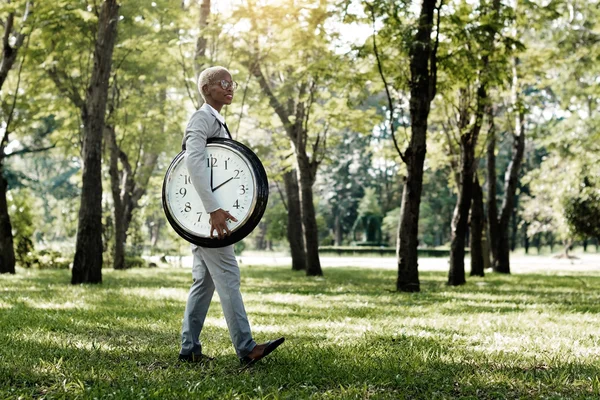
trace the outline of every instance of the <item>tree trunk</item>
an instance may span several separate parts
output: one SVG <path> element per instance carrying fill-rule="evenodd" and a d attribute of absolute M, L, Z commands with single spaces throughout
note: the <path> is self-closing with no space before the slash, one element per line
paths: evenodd
<path fill-rule="evenodd" d="M 488 202 L 487 215 L 488 213 L 489 244 L 492 260 L 496 260 L 498 257 L 498 235 L 499 237 L 498 224 L 497 189 L 496 184 L 497 179 L 496 170 L 496 157 L 495 153 L 496 149 L 496 136 L 494 120 L 494 113 L 490 107 L 489 118 L 490 128 L 488 134 L 487 157 L 487 180 Z"/>
<path fill-rule="evenodd" d="M 86 105 L 83 111 L 82 119 L 84 123 L 84 134 L 82 154 L 83 164 L 82 188 L 79 213 L 75 255 L 74 259 L 71 282 L 75 284 L 82 283 L 102 283 L 102 194 L 101 159 L 102 138 L 104 129 L 108 87 L 114 44 L 116 40 L 119 5 L 116 0 L 105 0 L 101 6 L 94 55 L 94 65 L 91 76 L 90 85 L 86 93 Z"/>
<path fill-rule="evenodd" d="M 15 255 L 12 231 L 12 227 L 8 210 L 7 195 L 8 184 L 4 176 L 4 163 L 5 147 L 9 141 L 10 125 L 13 114 L 7 116 L 7 119 L 2 121 L 4 133 L 0 139 L 0 248 L 0 274 L 7 273 L 15 274 Z M 27 35 L 14 30 L 15 10 L 11 10 L 1 21 L 4 33 L 3 37 L 0 64 L 0 91 L 15 63 L 20 50 Z M 26 22 L 31 14 L 31 3 L 27 0 L 21 21 L 24 26 Z M 13 109 L 10 113 L 15 113 Z"/>
<path fill-rule="evenodd" d="M 296 170 L 292 170 L 285 173 L 283 177 L 287 196 L 288 217 L 287 226 L 287 237 L 290 245 L 290 249 L 292 260 L 292 270 L 306 270 L 307 265 L 307 261 L 302 224 L 298 222 L 302 220 L 299 189 Z"/>
<path fill-rule="evenodd" d="M 145 194 L 149 180 L 158 160 L 158 153 L 146 150 L 142 144 L 137 148 L 139 153 L 134 158 L 139 161 L 133 169 L 127 155 L 118 145 L 114 126 L 107 124 L 105 131 L 110 154 L 109 171 L 114 210 L 115 232 L 115 238 L 113 260 L 113 268 L 118 270 L 126 269 L 125 260 L 128 231 L 135 210 L 141 197 Z M 161 91 L 158 102 L 163 106 L 166 100 L 166 91 Z M 114 104 L 110 104 L 111 113 L 114 109 Z M 165 134 L 165 128 L 163 124 L 161 133 Z M 117 167 L 121 161 L 122 171 Z"/>
<path fill-rule="evenodd" d="M 524 132 L 522 131 L 515 139 L 513 147 L 513 155 L 507 171 L 505 175 L 505 192 L 501 215 L 498 224 L 498 232 L 497 257 L 494 261 L 493 267 L 495 272 L 504 273 L 510 273 L 510 228 L 509 223 L 512 212 L 513 202 L 518 181 L 518 173 L 523 155 L 524 147 Z"/>
<path fill-rule="evenodd" d="M 490 241 L 488 235 L 487 224 L 487 220 L 484 212 L 483 217 L 483 225 L 482 244 L 483 260 L 484 270 L 492 268 L 491 260 L 490 245 L 489 246 Z"/>
<path fill-rule="evenodd" d="M 471 250 L 472 276 L 474 268 L 477 275 L 483 275 L 483 254 L 482 249 L 483 209 L 481 188 L 476 175 L 474 176 L 477 162 L 475 156 L 475 150 L 487 106 L 487 87 L 490 80 L 489 73 L 489 54 L 493 52 L 496 30 L 489 25 L 485 28 L 488 32 L 487 40 L 483 44 L 486 51 L 482 57 L 482 63 L 479 69 L 479 86 L 477 90 L 477 103 L 474 115 L 475 121 L 467 133 L 463 133 L 461 128 L 461 167 L 459 183 L 459 195 L 457 201 L 457 205 L 452 223 L 453 232 L 451 244 L 450 268 L 448 284 L 457 285 L 465 283 L 464 262 L 464 252 L 465 236 L 469 226 L 468 221 L 469 209 L 473 201 L 472 222 L 473 229 L 472 233 Z M 466 108 L 460 115 L 459 127 L 466 126 L 471 117 L 469 112 Z M 497 19 L 500 7 L 500 0 L 494 0 L 494 13 Z M 468 100 L 464 103 L 469 104 Z"/>
<path fill-rule="evenodd" d="M 319 242 L 319 234 L 316 219 L 316 214 L 313 201 L 313 192 L 314 174 L 311 170 L 308 158 L 302 155 L 297 156 L 298 164 L 298 178 L 300 185 L 300 199 L 302 219 L 307 260 L 306 271 L 306 276 L 322 276 L 323 274 L 320 263 L 318 250 Z"/>
<path fill-rule="evenodd" d="M 151 238 L 151 250 L 156 248 L 158 244 L 158 242 L 160 238 L 160 234 L 162 226 L 162 224 L 161 220 L 156 220 L 154 222 L 150 228 Z"/>
<path fill-rule="evenodd" d="M 516 249 L 518 230 L 518 212 L 519 196 L 515 194 L 515 203 L 511 215 L 511 219 L 510 250 L 513 251 Z"/>
<path fill-rule="evenodd" d="M 528 235 L 528 226 L 529 226 L 527 222 L 524 222 L 523 227 L 523 242 L 525 253 L 525 254 L 529 254 L 530 243 L 530 239 Z"/>
<path fill-rule="evenodd" d="M 339 209 L 336 209 L 336 213 L 334 223 L 334 245 L 336 246 L 340 246 L 342 245 L 343 237 L 341 220 L 340 211 Z"/>
<path fill-rule="evenodd" d="M 473 186 L 473 190 L 470 225 L 471 229 L 471 243 L 470 247 L 471 259 L 471 269 L 470 276 L 484 276 L 485 263 L 484 262 L 484 242 L 485 228 L 484 224 L 485 220 L 484 213 L 482 189 L 476 174 L 475 174 Z"/>
<path fill-rule="evenodd" d="M 460 164 L 461 168 L 459 182 L 459 191 L 456 205 L 452 221 L 452 233 L 450 253 L 450 267 L 448 280 L 448 284 L 454 286 L 460 285 L 465 283 L 465 267 L 464 262 L 466 237 L 468 225 L 469 212 L 471 205 L 473 190 L 473 178 L 475 165 L 475 146 L 477 142 L 479 127 L 477 124 L 470 131 L 469 133 L 461 135 L 461 160 Z"/>
<path fill-rule="evenodd" d="M 121 177 L 118 170 L 119 150 L 116 140 L 116 134 L 113 126 L 106 125 L 107 139 L 110 151 L 109 172 L 113 202 L 115 237 L 113 260 L 113 268 L 117 270 L 125 269 L 125 244 L 126 240 L 125 215 L 124 211 L 125 207 L 121 191 Z"/>
<path fill-rule="evenodd" d="M 204 63 L 204 59 L 206 54 L 207 40 L 206 33 L 206 29 L 208 26 L 208 19 L 210 15 L 211 7 L 211 0 L 203 0 L 200 6 L 199 21 L 199 28 L 200 32 L 196 42 L 196 46 L 194 60 L 194 67 L 196 87 L 195 91 L 198 102 L 198 109 L 204 102 L 204 101 L 201 95 L 197 84 L 199 76 L 202 71 Z"/>
<path fill-rule="evenodd" d="M 523 158 L 525 138 L 525 127 L 524 114 L 518 99 L 515 103 L 519 108 L 516 119 L 516 124 L 518 132 L 514 137 L 512 157 L 505 174 L 504 193 L 504 197 L 500 217 L 498 221 L 498 233 L 497 256 L 493 263 L 494 272 L 505 273 L 510 273 L 510 256 L 509 227 L 510 218 L 513 208 L 513 204 L 518 183 L 518 178 L 521 162 Z"/>
<path fill-rule="evenodd" d="M 8 273 L 15 274 L 15 256 L 12 232 L 12 228 L 8 210 L 7 198 L 6 194 L 7 190 L 7 182 L 4 176 L 2 156 L 0 154 L 0 274 Z M 3 149 L 0 149 L 1 150 L 3 155 Z"/>
<path fill-rule="evenodd" d="M 567 259 L 571 258 L 569 251 L 573 249 L 574 240 L 570 238 L 568 239 L 563 240 L 563 251 L 564 251 L 562 255 L 557 256 L 557 258 L 563 258 Z"/>
<path fill-rule="evenodd" d="M 397 254 L 398 274 L 396 286 L 398 291 L 409 292 L 420 292 L 420 285 L 418 274 L 418 226 L 423 174 L 423 166 L 426 153 L 426 141 L 427 125 L 431 102 L 435 96 L 437 76 L 437 39 L 435 48 L 431 45 L 431 38 L 436 0 L 423 0 L 415 39 L 409 52 L 411 77 L 409 106 L 411 119 L 411 135 L 409 146 L 404 155 L 404 160 L 407 166 L 407 175 L 403 192 L 397 244 Z"/>
<path fill-rule="evenodd" d="M 298 167 L 298 175 L 300 194 L 300 203 L 306 253 L 306 275 L 311 276 L 321 276 L 322 272 L 318 251 L 318 229 L 316 221 L 316 215 L 313 202 L 313 187 L 318 167 L 322 160 L 317 156 L 324 151 L 320 147 L 322 136 L 318 135 L 310 147 L 311 157 L 307 153 L 307 146 L 309 142 L 308 117 L 312 103 L 308 101 L 308 110 L 305 95 L 312 99 L 314 92 L 317 88 L 316 81 L 297 81 L 298 87 L 297 99 L 291 98 L 286 99 L 287 108 L 274 94 L 267 79 L 261 69 L 258 57 L 247 63 L 250 73 L 256 77 L 261 88 L 268 98 L 271 106 L 280 119 L 292 144 Z M 254 44 L 256 50 L 258 47 L 258 40 Z M 291 111 L 295 109 L 295 114 Z"/>
<path fill-rule="evenodd" d="M 465 284 L 465 267 L 464 263 L 466 238 L 469 226 L 469 212 L 473 198 L 474 177 L 477 166 L 475 155 L 475 148 L 477 144 L 483 121 L 487 98 L 486 86 L 487 80 L 484 75 L 488 65 L 488 59 L 485 55 L 480 76 L 481 82 L 477 91 L 477 106 L 474 115 L 475 121 L 465 134 L 461 131 L 467 126 L 471 116 L 468 109 L 460 112 L 459 128 L 461 128 L 460 145 L 459 193 L 452 221 L 452 232 L 450 254 L 450 267 L 448 279 L 448 284 L 454 286 Z M 477 232 L 479 242 L 474 245 L 478 247 L 479 254 L 476 256 L 480 257 L 481 233 Z M 479 258 L 477 262 L 482 263 Z"/>

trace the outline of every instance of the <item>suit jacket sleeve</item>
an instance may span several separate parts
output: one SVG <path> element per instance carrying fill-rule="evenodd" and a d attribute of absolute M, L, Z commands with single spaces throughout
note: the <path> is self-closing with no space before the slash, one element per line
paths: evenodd
<path fill-rule="evenodd" d="M 206 212 L 210 213 L 220 208 L 216 198 L 211 190 L 210 177 L 210 169 L 207 165 L 206 143 L 208 137 L 215 136 L 209 132 L 210 126 L 207 114 L 202 112 L 195 112 L 190 119 L 186 128 L 185 137 L 185 146 L 186 150 L 185 159 L 186 165 L 193 185 L 196 191 L 199 195 L 205 208 Z"/>

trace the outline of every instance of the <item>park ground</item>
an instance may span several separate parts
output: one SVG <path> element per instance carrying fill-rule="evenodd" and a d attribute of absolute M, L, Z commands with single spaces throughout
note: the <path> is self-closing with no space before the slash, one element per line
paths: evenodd
<path fill-rule="evenodd" d="M 396 274 L 392 258 L 362 258 L 339 266 L 339 260 L 324 258 L 324 277 L 307 277 L 278 262 L 257 262 L 250 252 L 241 259 L 243 293 L 255 337 L 259 342 L 282 335 L 288 339 L 281 348 L 250 370 L 240 371 L 216 296 L 203 333 L 204 351 L 217 360 L 206 366 L 181 364 L 176 361 L 182 315 L 191 278 L 189 268 L 179 267 L 104 271 L 104 284 L 95 286 L 71 286 L 69 270 L 18 270 L 15 276 L 0 276 L 0 399 L 76 398 L 139 399 L 514 399 L 600 399 L 600 255 L 581 255 L 579 260 L 558 260 L 548 257 L 514 257 L 512 276 L 489 273 L 483 278 L 469 278 L 466 286 L 446 287 L 447 259 L 421 259 L 421 294 L 404 294 L 393 291 Z"/>

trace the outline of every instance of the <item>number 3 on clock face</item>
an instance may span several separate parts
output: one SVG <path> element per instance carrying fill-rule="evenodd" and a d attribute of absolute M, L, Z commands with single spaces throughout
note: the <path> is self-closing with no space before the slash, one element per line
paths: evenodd
<path fill-rule="evenodd" d="M 211 190 L 221 208 L 227 211 L 239 221 L 228 221 L 228 227 L 232 233 L 226 242 L 240 240 L 239 236 L 245 236 L 255 227 L 263 213 L 268 195 L 268 184 L 265 171 L 257 157 L 243 145 L 230 140 L 216 139 L 208 143 L 206 150 L 206 164 Z M 163 185 L 163 205 L 169 221 L 178 234 L 191 242 L 208 247 L 220 247 L 224 243 L 214 243 L 214 239 L 210 239 L 210 217 L 205 208 L 191 181 L 190 175 L 185 164 L 185 153 L 181 152 L 171 163 Z M 240 231 L 236 236 L 235 231 Z"/>

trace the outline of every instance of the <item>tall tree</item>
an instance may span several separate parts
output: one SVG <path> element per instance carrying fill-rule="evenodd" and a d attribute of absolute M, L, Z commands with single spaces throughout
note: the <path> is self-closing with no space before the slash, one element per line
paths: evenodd
<path fill-rule="evenodd" d="M 201 0 L 198 24 L 199 32 L 196 42 L 196 45 L 194 57 L 194 62 L 195 82 L 197 82 L 200 74 L 205 64 L 205 59 L 208 41 L 206 29 L 209 24 L 209 19 L 211 11 L 211 0 Z M 197 84 L 196 83 L 195 88 L 196 97 L 198 102 L 198 109 L 204 102 L 204 101 L 201 95 Z"/>
<path fill-rule="evenodd" d="M 305 238 L 303 230 L 303 224 L 297 222 L 302 220 L 300 195 L 296 169 L 292 169 L 289 171 L 285 172 L 283 177 L 287 199 L 286 205 L 287 207 L 287 237 L 290 245 L 290 249 L 292 260 L 292 270 L 306 270 L 308 264 L 307 259 L 305 242 Z"/>
<path fill-rule="evenodd" d="M 150 178 L 158 162 L 160 153 L 171 148 L 175 151 L 176 146 L 170 145 L 166 132 L 179 130 L 180 122 L 183 118 L 180 105 L 167 101 L 167 91 L 182 84 L 174 78 L 177 74 L 176 65 L 177 54 L 172 50 L 172 42 L 177 39 L 178 33 L 169 27 L 171 23 L 181 24 L 177 13 L 169 12 L 165 2 L 157 7 L 143 3 L 137 4 L 129 2 L 119 11 L 125 20 L 120 24 L 118 45 L 114 54 L 115 61 L 111 82 L 105 136 L 108 158 L 110 182 L 113 202 L 114 228 L 114 240 L 113 265 L 116 270 L 125 268 L 126 245 L 133 216 L 146 192 Z M 144 19 L 134 18 L 140 13 L 144 14 Z"/>
<path fill-rule="evenodd" d="M 27 24 L 31 12 L 32 2 L 28 1 L 15 4 L 8 8 L 0 10 L 0 23 L 2 35 L 2 52 L 0 62 L 0 91 L 3 95 L 6 91 L 4 84 L 11 70 L 18 65 L 17 59 L 25 44 Z M 12 228 L 9 213 L 6 193 L 8 187 L 4 172 L 5 150 L 9 140 L 9 135 L 12 128 L 11 123 L 14 117 L 16 98 L 19 90 L 18 83 L 12 103 L 7 114 L 2 113 L 1 123 L 3 132 L 0 143 L 0 273 L 15 273 L 15 256 L 13 243 Z M 20 82 L 21 69 L 17 78 Z M 22 21 L 17 20 L 20 16 Z M 0 99 L 4 103 L 5 99 Z"/>
<path fill-rule="evenodd" d="M 488 218 L 490 222 L 490 239 L 493 259 L 492 263 L 493 271 L 501 273 L 510 273 L 510 254 L 509 231 L 510 218 L 513 211 L 514 198 L 517 188 L 520 168 L 523 157 L 525 145 L 525 108 L 521 98 L 521 90 L 519 79 L 519 58 L 514 57 L 513 76 L 511 88 L 512 92 L 512 103 L 515 108 L 515 120 L 514 125 L 510 124 L 513 141 L 512 157 L 504 176 L 504 196 L 499 214 L 495 205 L 489 204 L 496 201 L 496 196 L 492 197 L 492 192 L 488 196 Z M 492 179 L 495 175 L 495 153 L 492 148 L 488 146 L 488 171 L 494 170 L 488 178 L 489 188 L 496 183 Z"/>
<path fill-rule="evenodd" d="M 397 291 L 410 292 L 420 292 L 420 284 L 418 274 L 418 233 L 419 211 L 423 181 L 423 169 L 426 152 L 426 142 L 428 118 L 432 100 L 436 96 L 437 74 L 437 53 L 439 42 L 440 11 L 443 1 L 438 6 L 436 0 L 422 0 L 414 35 L 410 39 L 408 52 L 410 69 L 410 79 L 409 83 L 410 95 L 409 103 L 411 130 L 408 148 L 403 152 L 399 147 L 394 136 L 393 119 L 394 106 L 382 68 L 381 61 L 374 41 L 374 49 L 377 57 L 379 69 L 388 97 L 392 131 L 395 146 L 407 169 L 404 183 L 398 232 L 397 249 L 398 272 L 396 285 Z M 375 7 L 371 6 L 370 12 L 373 17 L 373 23 L 375 26 Z M 396 4 L 393 10 L 387 10 L 391 15 L 398 12 Z M 437 9 L 437 28 L 434 27 L 434 17 Z M 435 38 L 431 38 L 434 31 L 436 32 Z"/>
<path fill-rule="evenodd" d="M 540 236 L 545 236 L 552 244 L 554 238 L 562 239 L 566 254 L 573 241 L 580 238 L 576 222 L 578 211 L 584 211 L 584 218 L 578 222 L 587 224 L 587 235 L 591 234 L 598 220 L 593 218 L 594 210 L 599 191 L 595 181 L 600 163 L 600 90 L 596 81 L 600 70 L 597 61 L 600 54 L 600 43 L 597 32 L 600 15 L 596 2 L 585 2 L 574 0 L 567 0 L 560 2 L 552 3 L 550 7 L 529 14 L 528 22 L 531 26 L 531 15 L 542 15 L 538 22 L 534 20 L 535 34 L 528 38 L 531 48 L 544 49 L 538 53 L 530 51 L 523 55 L 524 65 L 520 70 L 530 72 L 532 63 L 526 59 L 535 55 L 535 64 L 544 66 L 536 74 L 536 88 L 526 87 L 526 91 L 543 95 L 529 110 L 529 119 L 535 122 L 531 131 L 532 145 L 539 156 L 539 168 L 526 172 L 525 185 L 530 190 L 522 198 L 524 219 L 528 222 L 528 235 L 540 243 Z M 528 104 L 532 103 L 531 98 L 525 98 Z M 541 113 L 539 109 L 554 111 Z"/>
<path fill-rule="evenodd" d="M 472 50 L 477 49 L 474 60 L 476 75 L 475 106 L 470 104 L 470 95 L 464 87 L 460 89 L 461 95 L 457 125 L 459 133 L 460 160 L 459 164 L 458 197 L 452 223 L 452 236 L 450 248 L 450 266 L 448 280 L 448 284 L 455 286 L 466 282 L 464 265 L 466 232 L 468 226 L 469 212 L 473 198 L 474 175 L 478 164 L 475 151 L 485 115 L 485 111 L 488 106 L 488 94 L 489 86 L 492 81 L 490 66 L 490 59 L 492 55 L 497 32 L 503 24 L 500 20 L 500 0 L 494 0 L 491 5 L 481 4 L 481 10 L 476 10 L 484 25 L 473 32 L 475 37 L 473 42 L 466 46 Z M 470 58 L 474 55 L 469 51 Z M 472 114 L 470 110 L 475 110 Z"/>
<path fill-rule="evenodd" d="M 485 238 L 485 221 L 483 201 L 483 192 L 476 172 L 475 174 L 473 185 L 473 190 L 470 223 L 471 240 L 470 244 L 471 266 L 470 276 L 479 276 L 483 277 L 486 263 L 484 258 L 488 257 L 489 262 L 489 256 L 486 252 L 485 246 L 487 242 Z"/>
<path fill-rule="evenodd" d="M 116 0 L 104 0 L 97 15 L 98 21 L 90 83 L 86 92 L 85 102 L 81 107 L 83 126 L 83 146 L 82 150 L 83 168 L 81 200 L 79 212 L 76 247 L 71 280 L 72 284 L 85 283 L 102 283 L 102 277 L 102 181 L 101 170 L 102 140 L 105 124 L 105 115 L 113 51 L 117 33 L 118 13 L 120 6 Z"/>
<path fill-rule="evenodd" d="M 293 149 L 297 165 L 302 221 L 307 257 L 307 275 L 322 275 L 318 250 L 319 244 L 313 188 L 319 166 L 326 156 L 327 149 L 336 138 L 330 131 L 338 132 L 353 124 L 361 124 L 361 115 L 347 107 L 353 88 L 346 85 L 342 78 L 347 75 L 348 60 L 331 50 L 332 38 L 327 26 L 329 15 L 326 1 L 306 0 L 301 4 L 291 1 L 275 6 L 254 7 L 254 2 L 249 2 L 248 8 L 238 10 L 238 15 L 249 16 L 252 30 L 240 50 L 246 52 L 245 65 L 258 83 L 272 110 L 278 119 Z"/>

